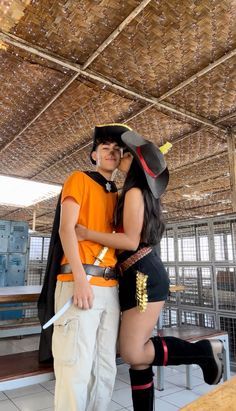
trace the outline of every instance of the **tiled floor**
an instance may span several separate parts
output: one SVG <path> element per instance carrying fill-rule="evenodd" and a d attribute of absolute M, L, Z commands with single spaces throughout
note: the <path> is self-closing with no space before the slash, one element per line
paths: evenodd
<path fill-rule="evenodd" d="M 190 391 L 185 389 L 185 366 L 167 367 L 165 370 L 165 387 L 164 391 L 157 391 L 155 388 L 155 402 L 156 410 L 169 411 L 175 411 L 192 401 L 213 388 L 203 382 L 201 370 L 196 366 L 194 366 L 193 373 L 193 389 Z M 10 390 L 4 392 L 0 392 L 0 410 L 3 411 L 37 411 L 41 410 L 46 411 L 53 411 L 53 401 L 55 381 L 49 381 L 44 383 L 33 385 L 27 387 Z M 125 363 L 117 366 L 118 370 L 115 387 L 109 411 L 123 411 L 132 410 L 132 402 L 129 384 L 128 366 Z M 30 337 L 19 340 L 4 340 L 0 341 L 0 355 L 15 352 L 37 349 L 38 341 L 37 337 Z"/>

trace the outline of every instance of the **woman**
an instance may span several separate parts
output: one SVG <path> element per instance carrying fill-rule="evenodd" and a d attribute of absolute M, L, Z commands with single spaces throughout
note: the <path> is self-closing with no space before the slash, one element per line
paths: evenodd
<path fill-rule="evenodd" d="M 135 411 L 152 411 L 154 394 L 152 365 L 160 365 L 198 364 L 202 369 L 205 381 L 209 384 L 218 384 L 222 375 L 222 362 L 219 357 L 222 353 L 223 347 L 222 342 L 218 340 L 203 340 L 196 343 L 190 343 L 174 337 L 151 337 L 152 333 L 168 295 L 169 285 L 168 275 L 155 249 L 156 245 L 160 242 L 164 229 L 164 225 L 161 214 L 160 199 L 168 184 L 169 174 L 163 155 L 155 145 L 130 130 L 122 135 L 122 139 L 132 156 L 125 156 L 121 166 L 124 170 L 124 162 L 129 168 L 122 192 L 118 202 L 116 221 L 116 233 L 110 234 L 96 232 L 80 226 L 77 231 L 78 238 L 97 242 L 103 245 L 125 251 L 118 252 L 118 265 L 120 273 L 119 286 L 119 293 L 122 316 L 120 331 L 120 353 L 125 362 L 130 363 L 130 375 L 132 391 L 133 405 Z"/>

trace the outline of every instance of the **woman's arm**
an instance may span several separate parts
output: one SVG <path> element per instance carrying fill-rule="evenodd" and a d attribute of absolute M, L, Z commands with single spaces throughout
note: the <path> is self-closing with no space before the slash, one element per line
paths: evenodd
<path fill-rule="evenodd" d="M 136 188 L 132 188 L 126 193 L 125 197 L 123 215 L 123 227 L 124 233 L 103 233 L 96 231 L 88 229 L 82 230 L 81 233 L 85 240 L 90 240 L 103 245 L 109 247 L 122 250 L 136 250 L 140 242 L 141 233 L 143 225 L 144 211 L 144 202 L 142 193 L 140 189 Z M 78 238 L 80 233 L 80 229 L 78 227 Z"/>
<path fill-rule="evenodd" d="M 79 213 L 80 207 L 72 197 L 67 197 L 63 202 L 61 206 L 61 210 L 60 223 L 59 233 L 65 255 L 69 261 L 72 271 L 74 279 L 74 304 L 81 308 L 87 309 L 92 307 L 93 297 L 93 293 L 92 289 L 87 280 L 86 276 L 80 257 L 78 247 L 78 241 L 76 235 L 75 228 L 77 221 Z"/>

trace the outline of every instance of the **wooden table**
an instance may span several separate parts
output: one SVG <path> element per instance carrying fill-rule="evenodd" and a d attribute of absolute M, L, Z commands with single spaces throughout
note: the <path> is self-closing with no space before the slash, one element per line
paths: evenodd
<path fill-rule="evenodd" d="M 24 286 L 4 287 L 0 287 L 0 304 L 20 303 L 27 302 L 37 302 L 42 288 L 41 284 L 37 286 Z"/>
<path fill-rule="evenodd" d="M 176 285 L 170 284 L 169 289 L 170 292 L 176 292 L 185 291 L 185 286 L 180 285 Z"/>
<path fill-rule="evenodd" d="M 41 285 L 33 286 L 27 286 L 0 287 L 0 311 L 17 310 L 21 309 L 32 308 L 32 306 L 26 304 L 28 303 L 37 303 L 42 287 Z M 27 334 L 31 332 L 40 332 L 41 328 L 34 321 L 33 324 L 27 322 L 27 319 L 19 319 L 14 322 L 5 320 L 4 323 L 0 324 L 0 337 L 4 338 L 16 335 Z M 174 285 L 170 285 L 170 292 L 178 292 L 184 290 L 184 286 Z M 10 304 L 18 304 L 21 303 L 21 306 L 17 305 L 12 307 L 7 306 Z"/>
<path fill-rule="evenodd" d="M 24 302 L 37 302 L 41 291 L 42 287 L 41 285 L 31 286 L 25 285 L 27 286 L 2 287 L 0 287 L 0 304 L 4 304 Z M 176 285 L 170 285 L 170 292 L 173 292 L 184 291 L 185 287 L 184 286 Z"/>
<path fill-rule="evenodd" d="M 179 285 L 170 284 L 169 288 L 169 292 L 172 293 L 176 293 L 180 292 L 185 291 L 185 286 Z M 161 311 L 158 322 L 158 329 L 162 329 L 163 327 L 163 315 L 162 311 Z"/>
<path fill-rule="evenodd" d="M 234 377 L 213 389 L 213 390 L 197 399 L 181 409 L 181 411 L 236 411 L 236 375 Z"/>
<path fill-rule="evenodd" d="M 5 311 L 24 310 L 34 308 L 35 310 L 35 304 L 38 300 L 42 288 L 41 284 L 40 286 L 24 286 L 4 287 L 0 287 L 0 311 Z M 41 327 L 37 318 L 20 318 L 15 320 L 4 320 L 0 321 L 0 338 L 5 338 L 9 337 L 22 335 L 37 334 L 41 332 Z M 14 304 L 13 306 L 9 306 L 9 304 Z M 34 305 L 30 304 L 34 302 Z"/>

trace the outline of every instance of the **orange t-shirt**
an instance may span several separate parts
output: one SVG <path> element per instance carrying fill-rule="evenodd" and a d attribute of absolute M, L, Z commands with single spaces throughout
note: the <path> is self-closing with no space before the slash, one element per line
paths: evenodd
<path fill-rule="evenodd" d="M 76 171 L 71 175 L 70 175 L 64 184 L 62 192 L 61 203 L 68 197 L 73 197 L 80 207 L 77 223 L 85 226 L 90 229 L 98 231 L 111 233 L 113 230 L 113 223 L 114 211 L 117 200 L 117 193 L 106 192 L 102 186 L 87 175 L 80 171 Z M 103 247 L 102 245 L 87 240 L 85 241 L 78 242 L 78 247 L 81 260 L 83 264 L 93 264 L 97 256 Z M 110 247 L 99 265 L 105 267 L 113 267 L 116 263 L 115 250 Z M 105 286 L 113 286 L 117 284 L 117 280 L 106 280 L 101 277 L 92 277 L 89 282 L 94 285 Z M 73 274 L 58 274 L 57 279 L 61 281 L 73 281 Z M 61 264 L 66 264 L 68 261 L 65 254 L 62 259 Z"/>

